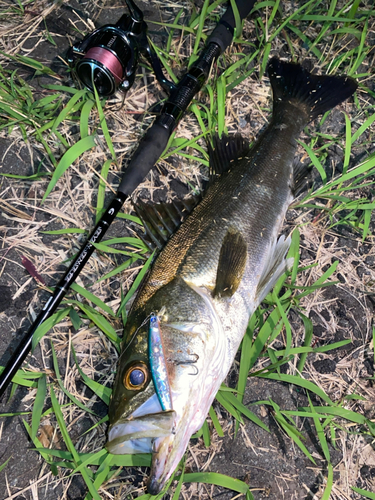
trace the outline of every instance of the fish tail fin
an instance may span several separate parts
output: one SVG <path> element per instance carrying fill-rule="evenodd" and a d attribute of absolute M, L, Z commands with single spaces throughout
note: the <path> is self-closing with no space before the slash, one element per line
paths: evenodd
<path fill-rule="evenodd" d="M 268 74 L 271 82 L 273 93 L 273 100 L 274 112 L 278 112 L 287 104 L 299 109 L 306 113 L 308 121 L 312 121 L 318 116 L 328 111 L 351 96 L 357 88 L 357 82 L 352 78 L 348 76 L 314 75 L 309 72 L 299 64 L 281 61 L 277 58 L 273 56 L 268 65 Z"/>

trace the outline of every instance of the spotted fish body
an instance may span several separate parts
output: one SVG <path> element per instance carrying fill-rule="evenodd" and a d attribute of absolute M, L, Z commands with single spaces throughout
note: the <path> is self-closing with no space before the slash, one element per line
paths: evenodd
<path fill-rule="evenodd" d="M 209 154 L 215 177 L 202 201 L 171 238 L 156 260 L 134 303 L 126 325 L 124 341 L 110 407 L 110 427 L 107 448 L 112 453 L 149 452 L 153 454 L 148 490 L 154 494 L 160 492 L 182 457 L 192 434 L 201 427 L 215 395 L 226 376 L 245 332 L 250 316 L 288 266 L 285 258 L 290 240 L 278 236 L 287 209 L 293 198 L 293 160 L 299 135 L 308 122 L 350 96 L 356 90 L 356 82 L 346 77 L 313 76 L 298 65 L 272 59 L 268 69 L 273 91 L 273 114 L 270 124 L 251 150 L 239 136 L 216 141 Z M 172 408 L 163 412 L 151 372 L 148 344 L 149 317 L 152 312 L 158 315 L 159 326 L 163 341 L 163 353 L 167 368 Z M 128 384 L 129 374 L 138 369 L 144 370 L 146 380 L 133 388 Z"/>

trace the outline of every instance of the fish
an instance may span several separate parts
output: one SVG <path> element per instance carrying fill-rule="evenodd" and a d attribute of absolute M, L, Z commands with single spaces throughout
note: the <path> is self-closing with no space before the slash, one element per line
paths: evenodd
<path fill-rule="evenodd" d="M 250 150 L 247 141 L 238 134 L 213 138 L 213 144 L 209 147 L 211 180 L 203 198 L 172 235 L 156 258 L 133 303 L 125 326 L 123 343 L 110 403 L 107 450 L 113 454 L 152 453 L 152 463 L 147 486 L 148 492 L 155 495 L 162 491 L 184 454 L 191 436 L 202 426 L 215 396 L 230 369 L 251 315 L 292 263 L 287 257 L 291 238 L 279 234 L 287 210 L 303 183 L 304 173 L 293 164 L 299 135 L 307 124 L 351 96 L 357 88 L 357 81 L 347 76 L 313 75 L 298 64 L 271 58 L 267 67 L 273 95 L 273 111 L 269 124 Z"/>

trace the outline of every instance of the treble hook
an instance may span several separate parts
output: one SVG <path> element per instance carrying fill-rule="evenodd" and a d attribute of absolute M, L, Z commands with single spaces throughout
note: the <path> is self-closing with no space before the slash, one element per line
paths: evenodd
<path fill-rule="evenodd" d="M 192 367 L 195 371 L 195 373 L 187 373 L 190 375 L 194 376 L 198 375 L 199 371 L 198 367 L 194 365 L 199 359 L 199 355 L 195 354 L 192 354 L 191 357 L 195 357 L 194 358 L 193 360 L 186 360 L 178 361 L 174 361 L 175 365 L 179 366 L 184 365 L 192 365 Z"/>

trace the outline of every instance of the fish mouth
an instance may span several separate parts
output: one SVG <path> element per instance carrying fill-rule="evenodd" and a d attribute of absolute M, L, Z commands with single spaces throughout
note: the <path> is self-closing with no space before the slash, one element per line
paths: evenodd
<path fill-rule="evenodd" d="M 106 448 L 111 454 L 123 454 L 150 453 L 154 451 L 154 443 L 155 439 L 167 436 L 173 434 L 175 415 L 175 411 L 162 411 L 162 412 L 143 416 L 131 419 L 125 419 L 118 422 L 110 428 Z"/>
<path fill-rule="evenodd" d="M 168 436 L 174 434 L 174 430 L 176 414 L 174 411 L 163 411 L 155 394 L 144 403 L 130 415 L 125 418 L 120 418 L 110 426 L 108 434 L 108 441 L 105 448 L 112 454 L 125 454 L 150 453 L 155 451 L 154 443 L 156 439 Z"/>
<path fill-rule="evenodd" d="M 125 417 L 121 417 L 111 424 L 109 430 L 106 448 L 109 453 L 118 454 L 152 453 L 152 461 L 149 479 L 147 486 L 148 492 L 154 495 L 160 493 L 177 466 L 186 448 L 190 435 L 187 428 L 181 434 L 181 422 L 177 411 L 163 411 L 155 393 L 130 415 Z"/>

